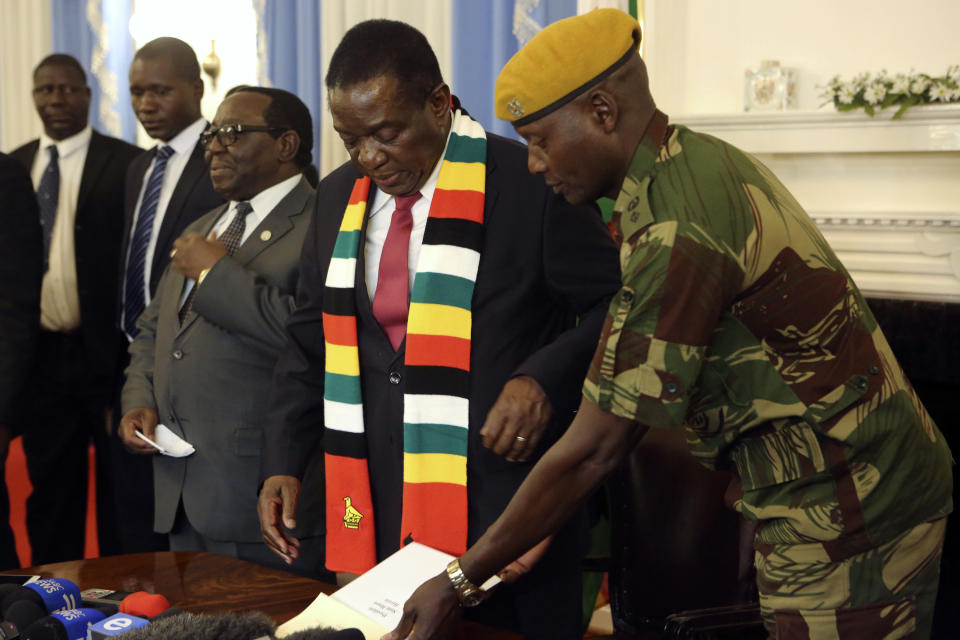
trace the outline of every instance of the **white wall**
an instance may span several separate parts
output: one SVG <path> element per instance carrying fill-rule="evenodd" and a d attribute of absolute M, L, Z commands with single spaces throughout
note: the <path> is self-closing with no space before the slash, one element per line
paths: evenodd
<path fill-rule="evenodd" d="M 960 0 L 671 0 L 646 0 L 646 58 L 650 67 L 651 85 L 659 106 L 669 114 L 728 113 L 743 111 L 743 69 L 757 66 L 763 59 L 775 59 L 799 70 L 798 107 L 802 110 L 816 109 L 822 101 L 815 85 L 823 84 L 836 73 L 846 77 L 865 71 L 909 72 L 912 68 L 935 76 L 944 73 L 948 65 L 960 63 L 960 46 L 957 35 L 960 24 Z"/>
<path fill-rule="evenodd" d="M 32 139 L 37 138 L 43 129 L 35 111 L 32 96 L 32 72 L 38 61 L 51 51 L 50 3 L 33 0 L 2 0 L 0 7 L 0 150 L 9 151 Z"/>
<path fill-rule="evenodd" d="M 838 74 L 847 79 L 860 72 L 921 72 L 940 76 L 952 64 L 960 64 L 960 47 L 956 34 L 960 19 L 959 0 L 646 0 L 645 56 L 656 102 L 673 120 L 728 140 L 747 151 L 758 152 L 818 223 L 864 292 L 876 296 L 960 301 L 960 145 L 940 143 L 960 139 L 960 107 L 913 107 L 903 122 L 936 118 L 927 131 L 929 145 L 881 145 L 882 150 L 868 154 L 861 134 L 866 130 L 895 139 L 890 109 L 872 120 L 861 113 L 836 114 L 831 104 L 812 114 L 822 104 L 819 87 Z M 798 70 L 798 112 L 781 114 L 743 113 L 743 72 L 766 58 Z M 787 134 L 793 128 L 809 133 L 800 149 Z"/>

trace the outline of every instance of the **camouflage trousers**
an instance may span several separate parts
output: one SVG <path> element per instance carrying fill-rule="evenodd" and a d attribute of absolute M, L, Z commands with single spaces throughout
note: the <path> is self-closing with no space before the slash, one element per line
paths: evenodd
<path fill-rule="evenodd" d="M 925 638 L 930 636 L 946 522 L 945 518 L 914 527 L 887 543 L 840 561 L 831 561 L 820 544 L 778 545 L 760 545 L 755 556 L 762 617 L 770 637 L 779 640 L 815 639 L 822 640 Z"/>

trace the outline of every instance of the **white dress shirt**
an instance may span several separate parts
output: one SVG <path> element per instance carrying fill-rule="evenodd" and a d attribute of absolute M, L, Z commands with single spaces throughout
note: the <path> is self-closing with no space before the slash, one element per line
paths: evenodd
<path fill-rule="evenodd" d="M 35 189 L 39 188 L 40 182 L 50 160 L 49 146 L 55 145 L 57 149 L 60 180 L 56 216 L 51 236 L 48 258 L 48 269 L 43 277 L 41 295 L 41 326 L 48 331 L 71 332 L 80 327 L 81 321 L 77 281 L 75 250 L 75 219 L 81 180 L 92 133 L 89 125 L 78 133 L 61 141 L 55 141 L 43 133 L 39 140 L 39 147 L 32 166 L 31 175 Z"/>
<path fill-rule="evenodd" d="M 252 209 L 245 218 L 245 227 L 241 239 L 241 246 L 264 220 L 267 216 L 300 182 L 301 174 L 299 173 L 294 176 L 265 189 L 249 200 Z M 230 201 L 227 208 L 210 231 L 218 237 L 226 231 L 233 219 L 238 202 Z M 195 285 L 194 279 L 188 279 L 181 297 L 180 306 L 184 303 L 188 294 Z"/>
<path fill-rule="evenodd" d="M 365 273 L 368 295 L 373 301 L 378 281 L 380 260 L 396 204 L 394 197 L 377 189 L 375 194 L 367 224 L 365 244 Z M 409 291 L 412 293 L 420 249 L 422 245 L 425 228 L 433 196 L 437 185 L 439 173 L 449 140 L 449 133 L 443 150 L 427 181 L 420 190 L 421 197 L 411 208 L 413 223 L 410 237 L 408 259 Z"/>
<path fill-rule="evenodd" d="M 165 168 L 151 235 L 144 260 L 144 292 L 146 305 L 151 302 L 150 284 L 153 258 L 159 233 L 166 210 L 185 167 L 191 156 L 202 132 L 207 128 L 208 122 L 202 117 L 184 129 L 166 144 L 173 149 Z M 140 210 L 145 189 L 156 161 L 154 158 L 145 172 L 134 211 L 134 217 L 130 231 L 132 240 Z M 124 270 L 129 258 L 130 242 L 128 246 L 128 255 L 124 257 Z"/>

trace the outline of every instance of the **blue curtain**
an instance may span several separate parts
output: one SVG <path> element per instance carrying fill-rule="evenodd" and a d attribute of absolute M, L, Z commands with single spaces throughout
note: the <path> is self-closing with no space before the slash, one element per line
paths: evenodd
<path fill-rule="evenodd" d="M 259 38 L 263 40 L 258 43 L 261 55 L 266 54 L 266 81 L 271 85 L 294 93 L 307 105 L 314 120 L 314 164 L 319 168 L 320 136 L 320 116 L 322 107 L 323 73 L 321 54 L 321 0 L 267 0 L 256 4 L 258 10 Z"/>
<path fill-rule="evenodd" d="M 516 5 L 530 5 L 529 0 L 490 0 L 484 3 L 473 0 L 452 0 L 453 83 L 452 90 L 461 100 L 465 108 L 489 131 L 516 138 L 511 126 L 494 116 L 494 89 L 497 77 L 504 64 L 519 50 L 518 38 L 514 35 L 514 18 Z M 576 15 L 577 0 L 540 0 L 536 7 L 531 7 L 527 13 L 531 19 L 542 27 L 564 18 Z"/>
<path fill-rule="evenodd" d="M 52 46 L 54 52 L 70 54 L 78 59 L 87 72 L 91 93 L 90 124 L 102 133 L 134 142 L 136 137 L 136 123 L 129 101 L 128 68 L 133 56 L 133 41 L 129 31 L 129 21 L 132 9 L 132 0 L 103 0 L 92 5 L 98 24 L 91 24 L 88 14 L 88 0 L 49 0 L 51 4 L 52 24 Z"/>

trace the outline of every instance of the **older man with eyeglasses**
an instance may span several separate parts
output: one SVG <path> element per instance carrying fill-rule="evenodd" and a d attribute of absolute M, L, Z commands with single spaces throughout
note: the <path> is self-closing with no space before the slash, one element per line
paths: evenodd
<path fill-rule="evenodd" d="M 285 341 L 284 325 L 294 306 L 294 294 L 299 276 L 299 254 L 315 202 L 315 192 L 307 177 L 316 178 L 311 164 L 312 120 L 306 107 L 295 95 L 277 89 L 243 86 L 230 90 L 211 124 L 200 136 L 214 189 L 227 202 L 199 219 L 174 244 L 169 268 L 163 274 L 154 297 L 137 323 L 122 395 L 121 439 L 131 452 L 153 456 L 155 513 L 154 531 L 168 535 L 171 549 L 209 551 L 264 564 L 287 568 L 262 544 L 256 508 L 261 430 L 273 366 Z M 298 565 L 301 571 L 315 576 L 322 566 L 321 540 L 305 536 L 307 555 L 316 548 L 315 562 Z M 192 444 L 195 451 L 184 457 L 172 456 L 164 439 L 174 435 Z"/>

